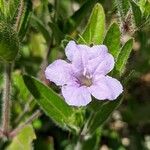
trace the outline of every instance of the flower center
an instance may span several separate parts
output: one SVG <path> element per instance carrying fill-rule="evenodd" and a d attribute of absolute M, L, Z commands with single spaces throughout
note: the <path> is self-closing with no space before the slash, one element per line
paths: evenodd
<path fill-rule="evenodd" d="M 92 79 L 85 76 L 82 76 L 81 79 L 81 84 L 86 86 L 89 87 L 92 85 Z"/>

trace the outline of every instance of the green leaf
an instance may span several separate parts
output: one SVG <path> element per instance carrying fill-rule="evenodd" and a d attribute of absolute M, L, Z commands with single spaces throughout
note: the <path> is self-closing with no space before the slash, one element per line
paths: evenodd
<path fill-rule="evenodd" d="M 121 51 L 118 57 L 117 63 L 116 64 L 115 69 L 119 74 L 120 76 L 122 74 L 125 68 L 125 66 L 126 64 L 132 49 L 133 45 L 133 39 L 129 39 L 124 45 L 121 49 Z"/>
<path fill-rule="evenodd" d="M 99 130 L 95 132 L 92 136 L 87 139 L 85 139 L 82 143 L 82 149 L 85 150 L 98 150 L 99 148 L 100 139 L 101 135 L 100 136 L 101 132 L 100 130 Z"/>
<path fill-rule="evenodd" d="M 136 26 L 139 27 L 142 23 L 142 13 L 139 6 L 132 0 L 131 1 L 132 10 L 135 22 Z"/>
<path fill-rule="evenodd" d="M 35 138 L 36 140 L 36 136 L 33 128 L 31 125 L 26 126 L 23 130 L 22 128 L 22 130 L 12 141 L 10 145 L 5 149 L 7 150 L 31 150 L 32 148 L 32 143 Z"/>
<path fill-rule="evenodd" d="M 101 106 L 102 104 L 103 106 L 104 101 L 100 101 L 95 99 L 93 99 L 87 106 L 88 109 L 94 112 L 99 111 L 99 110 Z"/>
<path fill-rule="evenodd" d="M 68 33 L 72 32 L 81 22 L 85 17 L 85 14 L 87 14 L 87 12 L 91 11 L 92 7 L 95 5 L 98 0 L 87 0 L 81 7 L 81 8 L 74 13 L 71 17 L 69 17 L 65 25 L 65 32 Z"/>
<path fill-rule="evenodd" d="M 68 125 L 72 123 L 72 117 L 73 111 L 71 107 L 65 103 L 65 101 L 58 95 L 48 87 L 46 86 L 36 79 L 32 77 L 25 75 L 24 74 L 23 78 L 26 85 L 28 89 L 34 97 L 39 105 L 48 116 L 53 119 L 54 122 L 60 126 L 64 128 Z"/>
<path fill-rule="evenodd" d="M 103 125 L 103 124 L 109 117 L 116 108 L 121 104 L 122 100 L 123 99 L 117 99 L 119 100 L 111 101 L 107 102 L 102 105 L 97 112 L 92 114 L 91 118 L 88 123 L 86 132 L 84 133 L 89 134 L 93 133 L 92 134 L 97 130 L 95 129 L 97 129 Z"/>
<path fill-rule="evenodd" d="M 37 28 L 43 35 L 44 37 L 48 44 L 49 42 L 51 37 L 50 32 L 46 26 L 39 18 L 34 15 L 33 14 L 31 18 L 32 20 L 31 24 Z"/>
<path fill-rule="evenodd" d="M 129 0 L 114 0 L 114 5 L 117 9 L 118 10 L 119 18 L 120 16 L 123 21 L 125 17 L 130 9 L 130 5 Z"/>
<path fill-rule="evenodd" d="M 31 18 L 32 10 L 32 4 L 31 0 L 25 0 L 24 4 L 25 2 L 24 12 L 22 16 L 22 20 L 20 25 L 19 34 L 20 39 L 23 40 L 23 39 L 26 34 L 29 24 L 30 18 Z"/>
<path fill-rule="evenodd" d="M 113 23 L 110 27 L 107 33 L 105 38 L 104 43 L 108 48 L 109 52 L 113 55 L 116 60 L 117 60 L 118 54 L 119 56 L 120 41 L 120 35 L 121 35 L 119 27 L 117 23 Z"/>
<path fill-rule="evenodd" d="M 93 10 L 88 23 L 86 27 L 84 32 L 83 32 L 81 37 L 83 37 L 79 39 L 79 43 L 82 43 L 85 41 L 87 44 L 92 44 L 90 43 L 97 44 L 101 44 L 103 41 L 105 30 L 105 14 L 103 8 L 100 4 L 97 3 L 93 9 Z M 83 40 L 81 39 L 84 39 L 84 41 Z"/>

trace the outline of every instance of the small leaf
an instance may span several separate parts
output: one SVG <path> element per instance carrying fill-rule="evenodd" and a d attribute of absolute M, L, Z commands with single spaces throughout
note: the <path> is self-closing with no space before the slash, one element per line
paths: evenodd
<path fill-rule="evenodd" d="M 31 125 L 26 126 L 23 130 L 22 128 L 22 130 L 12 141 L 12 143 L 5 149 L 8 150 L 31 150 L 32 148 L 32 143 L 35 138 L 36 140 L 36 136 L 33 128 Z"/>
<path fill-rule="evenodd" d="M 104 43 L 108 48 L 109 52 L 113 55 L 116 60 L 117 60 L 117 58 L 119 54 L 120 40 L 120 35 L 121 35 L 119 27 L 117 23 L 113 23 L 110 27 L 107 33 L 105 38 Z"/>
<path fill-rule="evenodd" d="M 104 103 L 99 109 L 99 111 L 98 111 L 92 115 L 92 116 L 88 123 L 86 133 L 87 135 L 87 133 L 90 134 L 95 132 L 97 128 L 101 127 L 103 124 L 109 117 L 116 108 L 121 104 L 122 100 L 123 99 L 118 99 L 120 100 L 111 101 Z"/>
<path fill-rule="evenodd" d="M 25 75 L 24 74 L 23 78 L 26 85 L 28 89 L 34 97 L 35 98 L 37 102 L 46 114 L 51 118 L 52 118 L 55 123 L 64 128 L 66 127 L 66 123 L 67 125 L 72 123 L 70 119 L 72 119 L 71 117 L 73 113 L 73 111 L 71 107 L 65 103 L 65 102 L 62 98 L 49 88 L 36 79 L 32 77 Z"/>
<path fill-rule="evenodd" d="M 74 13 L 71 17 L 69 17 L 65 25 L 65 32 L 68 33 L 72 32 L 81 22 L 85 17 L 85 14 L 87 14 L 87 12 L 91 11 L 92 8 L 98 0 L 87 0 L 81 7 L 81 8 Z"/>
<path fill-rule="evenodd" d="M 121 51 L 118 57 L 117 64 L 116 62 L 115 70 L 121 75 L 123 72 L 128 59 L 132 49 L 133 45 L 133 39 L 131 39 L 127 41 L 121 49 Z"/>
<path fill-rule="evenodd" d="M 139 27 L 142 23 L 142 13 L 139 6 L 132 0 L 131 1 L 132 10 L 135 21 L 136 26 Z"/>
<path fill-rule="evenodd" d="M 92 44 L 90 43 L 97 44 L 101 44 L 103 40 L 105 31 L 105 14 L 102 6 L 98 3 L 97 3 L 93 9 L 93 10 L 88 23 L 85 29 L 85 30 L 82 35 L 82 38 L 79 39 L 79 43 L 83 43 L 83 39 L 82 41 L 83 38 L 87 44 Z"/>

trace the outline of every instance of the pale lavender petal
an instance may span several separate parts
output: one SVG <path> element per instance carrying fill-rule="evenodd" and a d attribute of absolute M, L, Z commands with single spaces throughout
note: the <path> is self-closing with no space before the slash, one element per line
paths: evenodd
<path fill-rule="evenodd" d="M 95 45 L 91 47 L 88 46 L 83 44 L 79 44 L 79 45 L 74 42 L 75 41 L 70 41 L 67 45 L 65 49 L 65 53 L 68 59 L 68 60 L 73 61 L 76 56 L 79 55 L 83 55 L 82 57 L 86 55 L 84 54 L 87 53 L 87 56 L 85 57 L 88 57 L 88 59 L 92 59 L 97 57 L 103 55 L 108 52 L 108 50 L 106 46 L 104 45 Z"/>
<path fill-rule="evenodd" d="M 112 96 L 110 100 L 113 100 L 117 98 L 123 91 L 123 87 L 121 83 L 119 83 L 121 82 L 116 79 L 109 76 L 104 77 L 106 78 L 107 83 L 110 88 L 112 92 Z"/>
<path fill-rule="evenodd" d="M 75 56 L 73 56 L 77 54 L 75 53 L 78 53 L 78 49 L 77 45 L 74 41 L 70 41 L 67 45 L 65 49 L 65 53 L 68 59 L 68 60 L 72 61 L 73 60 Z"/>
<path fill-rule="evenodd" d="M 46 68 L 45 73 L 46 78 L 58 85 L 62 85 L 61 86 L 68 83 L 68 82 L 72 82 L 72 69 L 71 64 L 68 63 L 63 60 L 57 60 L 55 61 Z"/>
<path fill-rule="evenodd" d="M 87 88 L 88 87 L 82 86 L 81 87 L 79 86 L 73 85 L 75 86 L 63 86 L 62 89 L 62 94 L 65 99 L 65 100 L 67 103 L 68 104 L 74 106 L 85 106 L 92 100 L 91 97 L 91 96 Z"/>
<path fill-rule="evenodd" d="M 105 55 L 108 51 L 107 47 L 104 45 L 97 45 L 93 46 L 88 49 L 87 48 L 88 58 L 89 60 L 99 57 L 104 57 Z"/>
<path fill-rule="evenodd" d="M 82 48 L 73 41 L 70 41 L 67 45 L 65 49 L 66 57 L 67 55 L 68 60 L 70 60 L 73 65 L 78 69 L 81 71 L 82 71 L 87 63 L 88 57 L 87 53 L 85 48 Z M 87 47 L 86 45 L 83 46 Z"/>
<path fill-rule="evenodd" d="M 90 92 L 96 99 L 103 100 L 107 99 L 109 100 L 113 100 L 115 99 L 122 93 L 123 89 L 122 85 L 121 84 L 117 79 L 107 76 L 99 75 L 101 76 L 97 76 L 94 80 L 93 78 L 93 85 L 88 88 Z"/>
<path fill-rule="evenodd" d="M 94 75 L 98 74 L 102 74 L 105 75 L 111 71 L 114 67 L 115 62 L 113 56 L 111 54 L 107 53 L 105 55 L 101 55 L 101 56 L 91 60 L 89 60 L 88 64 L 88 68 L 89 72 L 93 74 Z"/>

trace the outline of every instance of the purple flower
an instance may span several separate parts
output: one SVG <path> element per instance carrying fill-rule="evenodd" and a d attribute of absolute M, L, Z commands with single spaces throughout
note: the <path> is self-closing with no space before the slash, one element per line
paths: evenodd
<path fill-rule="evenodd" d="M 65 50 L 66 55 L 70 63 L 60 59 L 55 61 L 47 67 L 45 72 L 46 78 L 55 83 L 56 85 L 61 86 L 62 94 L 64 96 L 65 100 L 69 105 L 78 106 L 84 106 L 88 104 L 92 100 L 91 95 L 100 100 L 113 100 L 117 98 L 122 92 L 123 88 L 121 84 L 118 80 L 107 75 L 114 67 L 114 59 L 112 55 L 108 53 L 107 47 L 104 45 L 97 45 L 90 47 L 86 45 L 77 45 L 74 41 L 70 41 L 66 47 Z"/>

